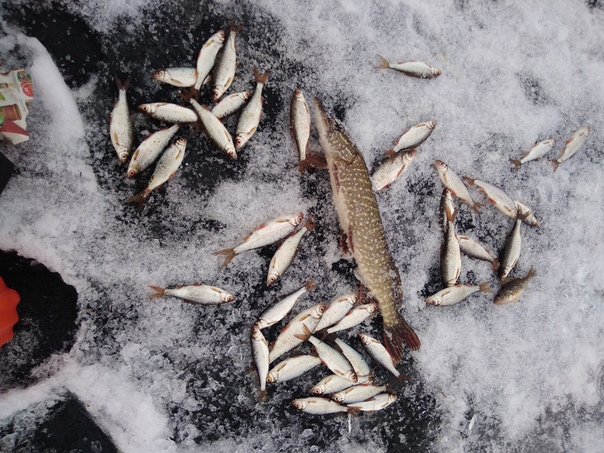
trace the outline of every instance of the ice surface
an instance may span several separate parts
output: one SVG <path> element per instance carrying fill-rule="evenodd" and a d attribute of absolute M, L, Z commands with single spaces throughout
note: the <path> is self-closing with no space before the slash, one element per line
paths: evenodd
<path fill-rule="evenodd" d="M 603 443 L 604 269 L 602 161 L 604 41 L 604 10 L 578 1 L 552 1 L 546 7 L 519 1 L 477 3 L 459 1 L 437 6 L 427 2 L 302 2 L 296 1 L 135 3 L 115 1 L 69 3 L 69 11 L 95 33 L 104 53 L 97 70 L 69 88 L 46 49 L 36 40 L 19 33 L 0 39 L 2 52 L 17 43 L 27 51 L 37 99 L 28 118 L 31 141 L 2 150 L 19 168 L 0 198 L 0 248 L 15 249 L 57 271 L 79 291 L 81 329 L 71 354 L 46 364 L 55 374 L 36 388 L 7 392 L 0 407 L 0 420 L 25 409 L 19 401 L 41 401 L 66 388 L 78 396 L 122 451 L 276 451 L 384 451 L 404 445 L 420 450 L 463 451 L 475 450 L 596 451 Z M 289 135 L 289 99 L 296 86 L 310 99 L 317 94 L 342 121 L 371 167 L 411 125 L 434 118 L 439 123 L 404 176 L 378 197 L 388 241 L 403 280 L 405 295 L 402 312 L 422 340 L 422 349 L 408 354 L 400 370 L 414 377 L 397 402 L 383 412 L 352 419 L 350 434 L 346 417 L 312 417 L 299 414 L 288 404 L 321 378 L 321 371 L 278 388 L 269 385 L 270 403 L 256 406 L 257 385 L 247 371 L 252 361 L 249 340 L 251 324 L 266 306 L 314 277 L 320 286 L 299 302 L 298 310 L 356 288 L 351 262 L 342 258 L 337 243 L 338 226 L 326 173 L 314 171 L 299 177 L 295 147 Z M 200 45 L 230 18 L 246 26 L 237 39 L 238 73 L 229 93 L 254 88 L 252 66 L 270 70 L 264 115 L 258 130 L 236 161 L 229 161 L 201 135 L 191 137 L 183 168 L 149 199 L 141 216 L 123 201 L 141 189 L 147 177 L 127 182 L 108 138 L 108 119 L 116 93 L 112 73 L 132 73 L 129 104 L 178 100 L 175 88 L 157 85 L 148 75 L 164 66 L 193 65 Z M 478 294 L 452 308 L 427 307 L 422 300 L 440 288 L 438 209 L 442 187 L 432 162 L 441 158 L 458 173 L 493 183 L 533 209 L 543 226 L 536 229 L 523 225 L 523 247 L 516 275 L 535 267 L 538 273 L 518 305 L 495 307 L 489 295 Z M 320 227 L 304 237 L 300 255 L 279 283 L 263 288 L 273 248 L 240 254 L 223 270 L 213 251 L 233 246 L 261 222 L 300 210 L 315 215 Z M 497 252 L 514 222 L 500 213 L 476 190 L 469 188 L 476 200 L 486 204 L 478 218 L 461 205 L 456 227 Z M 149 300 L 149 285 L 169 286 L 199 282 L 217 285 L 239 296 L 234 303 L 216 307 L 191 306 L 170 298 Z M 558 142 L 547 158 L 555 158 L 574 131 L 585 124 L 592 128 L 584 148 L 555 172 L 546 159 L 528 163 L 515 174 L 508 158 L 518 158 L 537 141 L 552 137 Z M 377 69 L 378 53 L 393 61 L 422 60 L 443 71 L 433 80 L 413 79 L 391 70 Z M 462 283 L 496 282 L 489 264 L 462 258 Z M 137 111 L 134 115 L 137 141 L 162 126 Z M 381 335 L 380 322 L 371 323 L 372 334 Z M 315 136 L 310 149 L 320 149 Z"/>

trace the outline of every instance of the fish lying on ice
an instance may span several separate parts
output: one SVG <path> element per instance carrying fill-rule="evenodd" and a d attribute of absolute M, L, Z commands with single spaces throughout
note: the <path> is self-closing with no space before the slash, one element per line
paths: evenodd
<path fill-rule="evenodd" d="M 382 56 L 378 55 L 381 60 L 381 65 L 376 67 L 379 69 L 393 69 L 402 73 L 408 76 L 419 78 L 434 78 L 442 74 L 440 70 L 432 67 L 426 63 L 415 61 L 392 63 Z"/>
<path fill-rule="evenodd" d="M 123 85 L 116 74 L 115 79 L 119 94 L 117 100 L 110 116 L 110 134 L 111 140 L 117 154 L 120 163 L 123 164 L 127 161 L 133 146 L 134 138 L 134 131 L 126 96 L 126 91 L 129 86 L 130 80 L 130 76 Z"/>

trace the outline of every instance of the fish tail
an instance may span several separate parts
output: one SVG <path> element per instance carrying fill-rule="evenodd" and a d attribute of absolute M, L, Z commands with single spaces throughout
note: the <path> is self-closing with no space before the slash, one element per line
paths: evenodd
<path fill-rule="evenodd" d="M 314 220 L 312 216 L 309 216 L 309 217 L 305 223 L 304 226 L 307 230 L 308 231 L 312 231 L 316 226 L 316 222 L 314 222 Z"/>
<path fill-rule="evenodd" d="M 497 273 L 500 263 L 498 258 L 494 258 L 492 262 L 492 266 L 495 273 Z"/>
<path fill-rule="evenodd" d="M 513 171 L 518 171 L 520 168 L 522 164 L 519 159 L 509 159 L 509 160 L 513 165 L 514 163 Z"/>
<path fill-rule="evenodd" d="M 311 279 L 307 281 L 304 286 L 305 286 L 306 291 L 308 292 L 316 288 L 317 286 L 314 280 L 315 279 Z"/>
<path fill-rule="evenodd" d="M 266 390 L 262 390 L 259 392 L 258 399 L 258 403 L 262 404 L 264 402 L 269 402 L 268 393 Z"/>
<path fill-rule="evenodd" d="M 307 151 L 306 158 L 300 165 L 304 167 L 304 169 L 315 168 L 322 169 L 327 168 L 327 164 L 325 156 L 311 151 Z"/>
<path fill-rule="evenodd" d="M 384 333 L 383 335 L 385 347 L 391 356 L 395 364 L 399 363 L 403 355 L 403 349 L 402 344 L 403 342 L 409 346 L 413 350 L 418 350 L 421 344 L 419 339 L 413 330 L 402 317 L 399 317 L 398 322 L 393 326 L 384 325 Z"/>
<path fill-rule="evenodd" d="M 266 84 L 267 81 L 270 73 L 267 71 L 263 74 L 261 74 L 256 66 L 254 66 L 253 72 L 256 83 Z"/>
<path fill-rule="evenodd" d="M 482 292 L 486 293 L 490 293 L 494 292 L 489 288 L 489 281 L 486 281 L 479 284 L 479 291 Z"/>
<path fill-rule="evenodd" d="M 553 159 L 549 161 L 552 162 L 554 166 L 554 171 L 555 173 L 558 168 L 560 164 L 557 159 Z"/>
<path fill-rule="evenodd" d="M 131 197 L 126 200 L 126 203 L 137 203 L 137 210 L 139 213 L 142 209 L 144 204 L 150 193 L 151 192 L 147 189 L 146 189 L 141 192 Z"/>
<path fill-rule="evenodd" d="M 530 278 L 534 277 L 534 276 L 536 273 L 534 266 L 533 268 L 532 266 L 528 273 L 526 278 Z"/>
<path fill-rule="evenodd" d="M 471 209 L 478 215 L 480 215 L 479 208 L 485 205 L 476 202 L 472 205 Z"/>
<path fill-rule="evenodd" d="M 412 379 L 408 376 L 402 373 L 397 376 L 391 376 L 386 384 L 386 391 L 389 393 L 398 393 L 398 391 L 406 382 Z"/>
<path fill-rule="evenodd" d="M 391 161 L 395 159 L 397 155 L 393 148 L 384 153 L 384 157 L 386 157 L 390 159 Z"/>
<path fill-rule="evenodd" d="M 472 178 L 467 176 L 463 176 L 462 178 L 468 185 L 473 186 L 475 185 L 475 180 Z"/>
<path fill-rule="evenodd" d="M 243 24 L 241 24 L 237 25 L 232 19 L 230 22 L 229 28 L 231 32 L 238 33 L 244 28 Z"/>
<path fill-rule="evenodd" d="M 214 255 L 225 255 L 225 259 L 223 263 L 220 267 L 225 267 L 236 255 L 233 248 L 228 248 L 230 249 L 224 249 L 214 252 Z"/>
<path fill-rule="evenodd" d="M 359 406 L 347 406 L 347 413 L 350 415 L 355 416 L 359 416 L 361 413 L 362 412 Z"/>
<path fill-rule="evenodd" d="M 387 59 L 382 56 L 378 54 L 379 59 L 380 57 L 381 63 L 381 64 L 375 68 L 381 69 L 385 69 L 390 67 L 390 63 Z"/>
<path fill-rule="evenodd" d="M 152 299 L 155 298 L 163 297 L 165 294 L 165 288 L 154 286 L 150 285 L 150 288 L 155 292 L 148 297 Z"/>

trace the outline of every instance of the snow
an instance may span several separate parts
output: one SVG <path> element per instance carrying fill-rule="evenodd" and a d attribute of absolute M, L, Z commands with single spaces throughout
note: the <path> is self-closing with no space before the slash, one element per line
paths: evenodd
<path fill-rule="evenodd" d="M 2 52 L 17 44 L 28 50 L 36 100 L 28 118 L 31 141 L 2 150 L 19 168 L 0 198 L 0 249 L 14 249 L 58 272 L 79 292 L 80 328 L 73 351 L 46 364 L 48 377 L 30 389 L 10 390 L 1 396 L 0 421 L 24 410 L 27 402 L 51 401 L 66 389 L 78 396 L 121 451 L 269 451 L 282 448 L 328 451 L 385 451 L 402 443 L 440 451 L 523 449 L 558 451 L 596 451 L 603 443 L 604 314 L 602 172 L 604 10 L 578 1 L 552 1 L 545 7 L 515 0 L 487 4 L 359 1 L 337 3 L 284 1 L 216 2 L 183 18 L 188 3 L 170 5 L 88 1 L 69 8 L 112 47 L 107 60 L 81 87 L 70 89 L 41 42 L 17 32 L 0 40 Z M 314 277 L 320 286 L 299 302 L 298 311 L 356 288 L 357 282 L 337 246 L 338 227 L 326 172 L 314 171 L 300 176 L 289 129 L 289 100 L 294 87 L 301 87 L 308 101 L 316 94 L 339 117 L 371 167 L 408 127 L 435 118 L 438 125 L 402 178 L 377 197 L 389 244 L 403 281 L 405 294 L 402 312 L 422 340 L 421 350 L 408 353 L 401 370 L 415 377 L 398 401 L 383 412 L 352 419 L 350 434 L 346 417 L 308 417 L 296 412 L 289 404 L 323 376 L 318 372 L 277 389 L 269 385 L 270 403 L 256 406 L 257 387 L 247 370 L 252 361 L 248 338 L 253 321 L 267 306 Z M 229 93 L 254 88 L 252 68 L 269 69 L 264 119 L 237 162 L 229 161 L 202 136 L 191 137 L 183 169 L 149 199 L 142 216 L 123 202 L 142 187 L 145 178 L 126 182 L 108 137 L 108 118 L 116 91 L 110 76 L 116 69 L 135 73 L 129 93 L 131 111 L 140 103 L 176 99 L 176 89 L 160 87 L 148 75 L 162 66 L 193 64 L 199 48 L 216 29 L 200 28 L 200 22 L 226 27 L 231 18 L 246 25 L 237 39 L 238 73 Z M 482 292 L 453 307 L 426 307 L 424 298 L 440 289 L 438 260 L 442 235 L 436 222 L 442 186 L 432 162 L 442 159 L 459 174 L 490 182 L 532 208 L 543 224 L 538 229 L 523 225 L 523 249 L 515 274 L 524 276 L 533 265 L 537 273 L 519 304 L 497 307 Z M 241 254 L 223 270 L 213 251 L 232 246 L 264 221 L 301 210 L 316 217 L 320 227 L 305 236 L 300 254 L 279 284 L 263 288 L 273 248 Z M 479 218 L 458 202 L 457 231 L 479 239 L 492 251 L 500 250 L 513 224 L 472 187 L 471 195 L 484 205 Z M 172 299 L 149 300 L 149 285 L 169 286 L 195 283 L 216 285 L 239 296 L 233 304 L 216 307 L 191 306 Z M 421 60 L 443 71 L 433 80 L 413 79 L 391 70 L 378 69 L 378 53 L 393 61 Z M 582 149 L 554 173 L 551 162 L 574 131 L 587 124 L 592 130 Z M 526 164 L 515 174 L 508 159 L 521 157 L 536 142 L 553 136 L 557 144 L 546 158 Z M 497 283 L 489 264 L 463 258 L 461 283 Z M 131 56 L 143 27 L 151 41 L 181 44 L 160 54 Z M 134 115 L 138 141 L 161 126 L 137 111 Z M 168 37 L 158 20 L 173 13 L 181 18 L 182 34 Z M 413 422 L 419 425 L 426 442 L 414 439 Z M 380 335 L 380 323 L 373 322 L 373 334 Z M 320 150 L 314 134 L 310 149 Z"/>

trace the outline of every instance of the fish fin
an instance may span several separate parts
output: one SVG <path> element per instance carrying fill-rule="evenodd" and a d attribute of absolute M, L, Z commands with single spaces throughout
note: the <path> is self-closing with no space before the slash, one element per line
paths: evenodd
<path fill-rule="evenodd" d="M 536 273 L 534 266 L 532 266 L 527 275 L 525 278 L 533 278 Z"/>
<path fill-rule="evenodd" d="M 384 157 L 389 158 L 391 161 L 395 159 L 397 155 L 397 153 L 393 150 L 395 149 L 390 149 L 384 153 Z"/>
<path fill-rule="evenodd" d="M 256 83 L 266 84 L 267 81 L 270 73 L 267 70 L 264 74 L 260 74 L 258 68 L 254 65 L 253 72 Z"/>
<path fill-rule="evenodd" d="M 131 197 L 126 200 L 126 203 L 137 203 L 137 212 L 141 212 L 144 204 L 149 195 L 151 191 L 147 189 L 144 189 L 143 191 Z"/>
<path fill-rule="evenodd" d="M 165 294 L 165 288 L 157 287 L 159 286 L 154 286 L 150 285 L 150 288 L 155 292 L 148 297 L 152 299 L 155 298 L 163 297 Z"/>
<path fill-rule="evenodd" d="M 347 234 L 342 231 L 341 230 L 339 237 L 339 243 L 342 253 L 345 255 L 349 254 L 350 252 L 348 248 L 346 235 Z"/>
<path fill-rule="evenodd" d="M 122 90 L 123 86 L 123 85 L 117 74 L 118 73 L 114 73 L 114 80 L 115 80 L 118 91 Z"/>
<path fill-rule="evenodd" d="M 302 327 L 303 329 L 303 333 L 301 334 L 295 334 L 294 337 L 303 341 L 306 341 L 311 337 L 312 333 L 306 324 L 303 324 Z"/>
<path fill-rule="evenodd" d="M 520 168 L 522 164 L 519 159 L 509 159 L 509 160 L 513 165 L 514 163 L 513 171 L 518 171 Z"/>
<path fill-rule="evenodd" d="M 403 318 L 399 316 L 397 322 L 394 326 L 390 326 L 384 325 L 384 332 L 383 336 L 386 349 L 392 357 L 395 364 L 399 363 L 403 354 L 402 342 L 406 344 L 413 350 L 418 350 L 422 344 L 416 334 Z"/>
<path fill-rule="evenodd" d="M 214 255 L 225 255 L 225 259 L 223 263 L 220 267 L 225 267 L 236 255 L 233 248 L 229 248 L 231 249 L 224 249 L 214 252 Z"/>
<path fill-rule="evenodd" d="M 307 292 L 308 292 L 316 288 L 317 288 L 317 286 L 314 280 L 315 279 L 309 279 L 304 285 L 305 288 Z"/>
<path fill-rule="evenodd" d="M 493 270 L 496 274 L 499 267 L 500 263 L 498 258 L 495 258 L 492 262 Z"/>
<path fill-rule="evenodd" d="M 260 390 L 260 391 L 258 395 L 258 403 L 261 404 L 265 402 L 268 403 L 269 401 L 268 392 L 265 390 Z"/>
<path fill-rule="evenodd" d="M 486 281 L 479 284 L 479 291 L 482 292 L 486 293 L 490 293 L 494 292 L 489 288 L 490 281 Z"/>
<path fill-rule="evenodd" d="M 386 384 L 386 392 L 391 393 L 397 394 L 398 392 L 403 386 L 406 382 L 412 380 L 409 376 L 401 373 L 397 376 L 392 375 L 388 380 Z"/>
<path fill-rule="evenodd" d="M 560 164 L 557 159 L 553 159 L 549 161 L 554 164 L 554 172 L 556 172 Z"/>
<path fill-rule="evenodd" d="M 475 202 L 471 207 L 472 210 L 478 215 L 480 215 L 479 208 L 485 205 Z"/>
<path fill-rule="evenodd" d="M 462 178 L 468 185 L 473 186 L 475 185 L 475 181 L 474 179 L 467 176 L 463 176 Z"/>
<path fill-rule="evenodd" d="M 309 217 L 305 223 L 304 226 L 307 230 L 308 231 L 312 231 L 317 225 L 315 221 L 314 223 L 314 219 L 313 216 L 309 216 Z"/>
<path fill-rule="evenodd" d="M 237 25 L 232 19 L 230 22 L 229 28 L 231 32 L 237 33 L 241 32 L 244 28 L 243 24 L 241 24 Z"/>
<path fill-rule="evenodd" d="M 304 170 L 312 168 L 323 169 L 327 168 L 327 164 L 325 156 L 311 151 L 307 151 L 306 155 L 306 159 L 299 163 L 300 172 L 302 173 Z"/>
<path fill-rule="evenodd" d="M 457 211 L 453 209 L 451 212 L 449 209 L 446 209 L 446 214 L 448 223 L 449 222 L 454 222 L 456 218 L 457 214 Z"/>
<path fill-rule="evenodd" d="M 378 54 L 379 59 L 380 57 L 381 63 L 381 64 L 375 68 L 382 69 L 386 69 L 390 67 L 390 63 L 387 59 L 382 56 Z"/>

